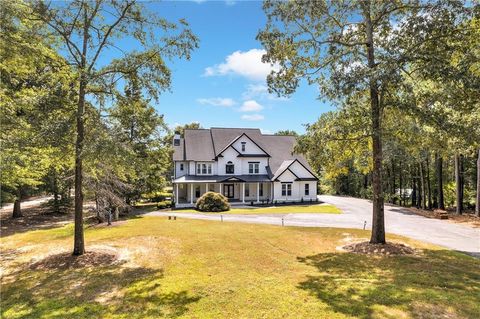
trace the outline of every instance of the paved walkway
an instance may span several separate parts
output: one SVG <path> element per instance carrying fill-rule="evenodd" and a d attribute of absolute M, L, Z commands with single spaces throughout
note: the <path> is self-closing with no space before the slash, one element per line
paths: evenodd
<path fill-rule="evenodd" d="M 480 229 L 465 225 L 451 223 L 447 221 L 427 218 L 414 214 L 408 210 L 400 207 L 385 205 L 385 212 L 386 232 L 402 235 L 448 248 L 468 253 L 480 257 Z M 286 226 L 321 227 L 354 228 L 362 229 L 366 221 L 366 229 L 371 229 L 372 205 L 368 200 L 346 197 L 320 195 L 319 200 L 335 205 L 342 210 L 344 214 L 284 214 L 238 215 L 227 214 L 222 216 L 224 221 L 240 222 L 281 225 L 283 220 Z M 169 212 L 152 212 L 147 214 L 161 216 L 168 215 L 186 218 L 210 220 L 220 220 L 220 214 L 209 214 Z"/>

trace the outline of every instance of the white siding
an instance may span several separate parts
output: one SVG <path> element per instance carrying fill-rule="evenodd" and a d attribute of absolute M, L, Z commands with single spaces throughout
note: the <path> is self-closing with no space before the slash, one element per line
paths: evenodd
<path fill-rule="evenodd" d="M 266 153 L 260 149 L 256 144 L 247 137 L 243 136 L 237 140 L 233 145 L 233 147 L 241 153 L 248 154 L 264 154 Z M 242 148 L 242 142 L 246 143 L 245 144 L 245 150 L 243 153 Z"/>
<path fill-rule="evenodd" d="M 295 161 L 289 168 L 297 177 L 302 178 L 310 178 L 314 177 L 306 168 L 302 166 L 299 162 Z"/>
<path fill-rule="evenodd" d="M 225 168 L 227 162 L 230 161 L 234 164 L 234 173 L 236 173 L 232 175 L 241 175 L 242 169 L 242 162 L 241 158 L 237 157 L 238 153 L 232 148 L 230 147 L 224 151 L 223 156 L 218 158 L 217 166 L 218 175 L 226 175 Z"/>
<path fill-rule="evenodd" d="M 186 175 L 188 172 L 188 162 L 182 161 L 179 161 L 175 162 L 175 177 L 177 178 Z M 183 170 L 180 170 L 180 167 L 182 163 L 183 165 Z"/>

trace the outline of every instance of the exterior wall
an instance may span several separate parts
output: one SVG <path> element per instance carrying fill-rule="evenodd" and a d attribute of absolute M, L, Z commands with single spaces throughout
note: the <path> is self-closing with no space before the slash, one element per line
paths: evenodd
<path fill-rule="evenodd" d="M 189 172 L 188 167 L 188 162 L 184 161 L 176 161 L 175 164 L 175 178 L 177 178 L 185 175 Z M 183 164 L 184 168 L 182 172 L 180 169 L 181 164 Z"/>
<path fill-rule="evenodd" d="M 217 162 L 217 169 L 218 175 L 227 175 L 225 171 L 225 167 L 227 162 L 230 161 L 234 164 L 234 174 L 227 174 L 232 176 L 237 175 L 241 175 L 242 169 L 242 162 L 241 158 L 237 157 L 238 153 L 232 148 L 231 147 L 224 151 L 223 156 L 224 157 L 219 157 Z"/>
<path fill-rule="evenodd" d="M 250 154 L 265 154 L 265 152 L 260 149 L 257 145 L 248 138 L 245 136 L 243 136 L 237 140 L 233 145 L 233 147 L 241 153 Z M 242 142 L 246 143 L 245 144 L 245 150 L 243 153 L 242 148 Z"/>
<path fill-rule="evenodd" d="M 264 157 L 249 157 L 251 158 L 246 157 L 242 157 L 241 159 L 242 163 L 242 169 L 241 174 L 248 175 L 252 175 L 250 174 L 249 173 L 249 166 L 248 162 L 259 162 L 259 173 L 255 175 L 267 175 L 267 172 L 266 167 L 268 164 L 268 158 Z"/>
<path fill-rule="evenodd" d="M 314 177 L 311 173 L 298 162 L 294 162 L 289 168 L 297 177 L 302 178 L 309 178 Z"/>

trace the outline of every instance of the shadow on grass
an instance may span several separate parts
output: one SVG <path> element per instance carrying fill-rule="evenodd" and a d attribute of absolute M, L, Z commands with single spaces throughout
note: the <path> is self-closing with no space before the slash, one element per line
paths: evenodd
<path fill-rule="evenodd" d="M 438 251 L 428 250 L 421 256 L 376 257 L 347 253 L 327 253 L 304 257 L 299 257 L 298 261 L 315 268 L 319 273 L 307 277 L 305 281 L 299 283 L 298 288 L 308 291 L 322 301 L 329 305 L 333 311 L 361 318 L 382 318 L 410 316 L 422 318 L 456 318 L 460 316 L 474 319 L 480 312 L 480 262 L 470 257 L 449 251 Z"/>
<path fill-rule="evenodd" d="M 127 318 L 164 317 L 174 318 L 180 316 L 188 311 L 188 305 L 196 302 L 202 297 L 193 295 L 186 291 L 173 292 L 162 289 L 163 274 L 162 270 L 141 267 L 131 268 L 125 268 L 117 264 L 107 266 L 83 268 L 71 268 L 60 270 L 37 270 L 25 265 L 11 277 L 16 279 L 9 281 L 7 277 L 2 284 L 1 318 L 101 318 L 107 316 L 118 316 Z"/>

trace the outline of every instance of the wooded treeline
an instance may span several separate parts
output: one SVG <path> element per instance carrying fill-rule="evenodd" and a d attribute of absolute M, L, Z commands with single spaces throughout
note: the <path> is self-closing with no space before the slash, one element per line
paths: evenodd
<path fill-rule="evenodd" d="M 462 193 L 470 191 L 468 176 L 461 168 L 479 150 L 480 78 L 480 43 L 479 4 L 465 1 L 420 1 L 416 0 L 386 1 L 371 0 L 359 1 L 284 1 L 265 0 L 263 8 L 267 16 L 267 26 L 256 35 L 266 50 L 263 60 L 279 66 L 267 78 L 269 90 L 283 96 L 292 95 L 302 82 L 317 86 L 320 98 L 335 102 L 339 110 L 325 114 L 314 124 L 307 127 L 307 133 L 301 140 L 298 150 L 306 154 L 323 177 L 339 190 L 357 193 L 363 192 L 373 200 L 371 244 L 385 244 L 384 199 L 395 199 L 393 176 L 402 177 L 402 184 L 415 182 L 416 192 L 415 206 L 433 197 L 430 163 L 433 155 L 446 160 L 454 154 L 457 159 L 457 190 L 461 212 Z"/>
<path fill-rule="evenodd" d="M 67 210 L 74 198 L 75 218 L 74 255 L 84 254 L 83 223 L 83 196 L 96 201 L 98 215 L 127 208 L 130 203 L 144 193 L 162 190 L 171 175 L 171 133 L 165 124 L 163 118 L 150 103 L 158 98 L 160 93 L 171 87 L 171 73 L 166 61 L 176 58 L 190 59 L 190 52 L 198 46 L 198 39 L 190 30 L 186 21 L 170 22 L 150 12 L 138 1 L 78 0 L 66 2 L 25 1 L 17 0 L 2 3 L 0 14 L 0 40 L 1 166 L 1 201 L 15 200 L 13 217 L 22 216 L 20 202 L 23 196 L 42 191 L 53 195 L 52 205 L 57 212 Z"/>

